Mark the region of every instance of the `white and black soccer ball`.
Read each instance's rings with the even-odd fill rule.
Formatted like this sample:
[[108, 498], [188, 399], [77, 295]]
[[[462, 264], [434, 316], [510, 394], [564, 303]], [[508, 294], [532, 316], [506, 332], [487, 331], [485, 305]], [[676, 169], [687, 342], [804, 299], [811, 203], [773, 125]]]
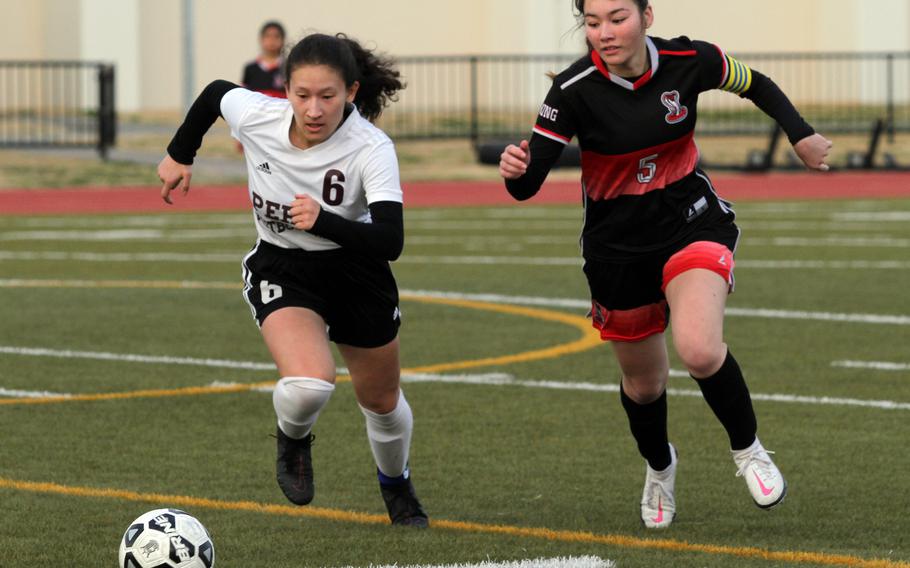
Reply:
[[214, 547], [208, 531], [197, 519], [183, 511], [175, 509], [156, 509], [143, 514], [130, 524], [120, 541], [119, 556], [119, 568], [212, 568], [214, 564]]

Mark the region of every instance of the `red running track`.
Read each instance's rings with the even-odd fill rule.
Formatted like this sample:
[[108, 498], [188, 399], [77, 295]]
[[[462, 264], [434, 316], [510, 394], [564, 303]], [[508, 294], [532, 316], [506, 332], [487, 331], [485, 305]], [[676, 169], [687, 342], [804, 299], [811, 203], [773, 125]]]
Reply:
[[[62, 214], [182, 211], [242, 211], [250, 208], [246, 190], [241, 186], [207, 186], [193, 187], [188, 196], [173, 195], [174, 205], [168, 206], [159, 198], [159, 186], [141, 187], [93, 187], [50, 189], [18, 189], [0, 190], [0, 214]], [[910, 197], [910, 173], [815, 173], [750, 175], [746, 174], [712, 176], [714, 184], [720, 196], [731, 201], [800, 200]], [[515, 204], [500, 181], [481, 182], [424, 182], [404, 184], [406, 207], [431, 207]], [[572, 181], [546, 182], [538, 195], [525, 203], [531, 204], [554, 203], [580, 203], [580, 185]]]

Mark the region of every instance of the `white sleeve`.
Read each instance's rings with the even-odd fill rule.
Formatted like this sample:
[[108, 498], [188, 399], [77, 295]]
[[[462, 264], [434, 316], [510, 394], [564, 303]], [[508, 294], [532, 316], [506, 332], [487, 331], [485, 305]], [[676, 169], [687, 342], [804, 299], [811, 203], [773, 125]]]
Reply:
[[365, 161], [362, 176], [365, 196], [368, 205], [379, 201], [403, 202], [403, 194], [400, 181], [398, 162], [393, 143], [388, 140], [375, 147]]
[[236, 88], [229, 91], [222, 97], [220, 105], [221, 113], [225, 121], [230, 127], [232, 137], [239, 140], [240, 130], [244, 120], [248, 115], [250, 110], [263, 101], [261, 99], [269, 100], [266, 95], [243, 88]]

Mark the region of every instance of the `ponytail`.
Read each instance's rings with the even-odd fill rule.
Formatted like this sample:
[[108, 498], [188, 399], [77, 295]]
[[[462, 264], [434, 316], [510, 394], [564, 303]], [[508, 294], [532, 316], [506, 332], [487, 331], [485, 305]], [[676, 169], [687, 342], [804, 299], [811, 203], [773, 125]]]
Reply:
[[390, 58], [366, 49], [355, 40], [340, 33], [333, 36], [322, 34], [312, 34], [303, 38], [291, 50], [288, 55], [285, 68], [285, 80], [290, 84], [290, 75], [296, 68], [305, 65], [326, 65], [336, 70], [349, 89], [357, 80], [360, 84], [354, 102], [362, 116], [372, 121], [378, 118], [389, 102], [397, 100], [397, 92], [406, 86], [401, 80], [400, 72], [395, 68], [394, 61]]

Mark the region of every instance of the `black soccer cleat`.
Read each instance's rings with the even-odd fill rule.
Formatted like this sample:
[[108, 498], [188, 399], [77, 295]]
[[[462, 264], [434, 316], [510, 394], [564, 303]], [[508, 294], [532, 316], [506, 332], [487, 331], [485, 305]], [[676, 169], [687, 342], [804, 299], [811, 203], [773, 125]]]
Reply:
[[276, 429], [277, 447], [276, 472], [278, 484], [288, 500], [297, 505], [303, 506], [311, 502], [314, 497], [314, 480], [311, 453], [311, 447], [315, 436], [311, 433], [301, 439], [290, 438], [278, 428]]
[[411, 480], [409, 478], [402, 483], [390, 485], [380, 483], [380, 488], [392, 525], [419, 528], [427, 528], [429, 524], [428, 516], [423, 510], [417, 497]]

